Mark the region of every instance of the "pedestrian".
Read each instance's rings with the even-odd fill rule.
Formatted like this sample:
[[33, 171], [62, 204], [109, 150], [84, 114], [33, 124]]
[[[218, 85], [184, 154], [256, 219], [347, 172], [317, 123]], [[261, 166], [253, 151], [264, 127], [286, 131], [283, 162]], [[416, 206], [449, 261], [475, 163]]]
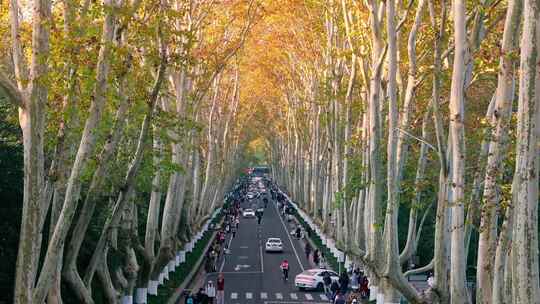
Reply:
[[365, 299], [369, 298], [370, 294], [369, 283], [367, 276], [363, 276], [362, 279], [360, 286], [360, 293], [363, 299]]
[[189, 293], [186, 297], [185, 302], [185, 304], [195, 304], [195, 299], [193, 295], [194, 294]]
[[300, 225], [297, 225], [295, 233], [297, 239], [300, 239], [301, 233], [301, 229]]
[[232, 238], [234, 238], [235, 237], [237, 228], [234, 226], [233, 227], [231, 231], [232, 231]]
[[333, 281], [331, 284], [330, 289], [332, 293], [332, 295], [331, 300], [333, 301], [334, 300], [336, 296], [339, 291], [340, 287], [338, 283], [339, 282]]
[[227, 223], [225, 229], [227, 234], [228, 233], [230, 232], [230, 225], [231, 224]]
[[224, 277], [223, 273], [221, 273], [218, 275], [217, 284], [217, 304], [224, 304], [224, 297], [225, 299], [224, 290]]
[[351, 278], [351, 287], [353, 290], [357, 290], [359, 287], [359, 270], [358, 272], [356, 268], [352, 273]]
[[317, 249], [316, 248], [313, 254], [313, 261], [316, 267], [320, 266], [319, 265], [320, 260], [319, 259], [319, 250]]
[[340, 290], [343, 294], [347, 293], [350, 280], [348, 276], [347, 272], [343, 271], [339, 279]]
[[209, 304], [213, 304], [215, 303], [216, 291], [216, 287], [211, 280], [209, 281], [208, 282], [206, 288], [206, 294], [208, 298], [208, 302]]
[[430, 290], [431, 289], [434, 287], [434, 278], [432, 273], [430, 272], [428, 275], [427, 282], [427, 284]]
[[310, 244], [309, 243], [308, 241], [305, 246], [305, 253], [306, 257], [308, 260], [308, 262], [310, 257], [311, 251], [312, 249]]
[[239, 216], [236, 216], [235, 220], [235, 224], [237, 229], [239, 228], [239, 222], [240, 224]]
[[349, 294], [347, 298], [347, 302], [345, 303], [349, 304], [358, 303], [358, 299], [359, 301], [361, 298], [361, 296], [358, 290], [354, 290]]
[[331, 288], [332, 280], [329, 273], [326, 270], [323, 274], [323, 286], [325, 295], [330, 299], [332, 296]]
[[205, 293], [203, 288], [200, 288], [196, 295], [195, 296], [195, 300], [196, 304], [207, 304], [207, 295]]
[[346, 304], [345, 295], [343, 292], [338, 292], [336, 295], [336, 296], [333, 303], [336, 304]]
[[327, 268], [327, 265], [325, 257], [323, 253], [321, 251], [319, 259], [319, 267], [325, 269]]

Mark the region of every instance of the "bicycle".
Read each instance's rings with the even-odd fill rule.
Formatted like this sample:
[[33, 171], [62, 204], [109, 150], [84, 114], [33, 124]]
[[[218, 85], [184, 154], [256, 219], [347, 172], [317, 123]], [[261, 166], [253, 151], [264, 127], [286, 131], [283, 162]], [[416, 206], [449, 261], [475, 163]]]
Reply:
[[282, 271], [283, 275], [283, 279], [284, 283], [286, 281], [288, 281], [288, 269], [283, 268]]

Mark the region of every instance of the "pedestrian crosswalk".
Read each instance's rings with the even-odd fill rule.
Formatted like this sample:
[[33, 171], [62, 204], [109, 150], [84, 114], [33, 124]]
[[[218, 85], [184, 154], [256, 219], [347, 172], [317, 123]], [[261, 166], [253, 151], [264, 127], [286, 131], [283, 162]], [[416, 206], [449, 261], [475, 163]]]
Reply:
[[294, 301], [329, 301], [328, 297], [322, 293], [283, 293], [279, 292], [275, 293], [263, 292], [257, 293], [249, 292], [241, 293], [235, 292], [231, 292], [228, 297], [232, 300], [243, 300], [241, 299], [250, 300], [265, 300]]

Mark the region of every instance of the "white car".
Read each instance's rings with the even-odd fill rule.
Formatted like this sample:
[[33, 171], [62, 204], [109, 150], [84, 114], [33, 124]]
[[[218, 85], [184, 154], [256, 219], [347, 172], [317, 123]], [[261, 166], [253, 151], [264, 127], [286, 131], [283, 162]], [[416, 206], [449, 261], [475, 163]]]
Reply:
[[255, 213], [253, 209], [244, 209], [242, 214], [244, 218], [251, 217], [255, 217]]
[[265, 245], [265, 251], [268, 252], [282, 252], [283, 250], [283, 246], [282, 242], [280, 238], [268, 238], [268, 239]]
[[248, 192], [247, 194], [247, 198], [250, 199], [251, 199], [255, 198], [256, 194], [252, 192]]
[[339, 281], [339, 275], [335, 272], [331, 270], [323, 269], [310, 269], [302, 272], [295, 277], [295, 286], [301, 290], [308, 289], [318, 289], [322, 290], [324, 285], [323, 278], [325, 273], [328, 272], [332, 281]]

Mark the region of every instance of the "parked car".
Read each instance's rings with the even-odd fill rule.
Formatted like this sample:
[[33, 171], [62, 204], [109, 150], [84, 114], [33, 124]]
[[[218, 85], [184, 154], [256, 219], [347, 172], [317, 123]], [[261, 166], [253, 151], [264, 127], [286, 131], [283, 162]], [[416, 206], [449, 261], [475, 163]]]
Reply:
[[268, 238], [268, 239], [265, 246], [265, 251], [268, 252], [282, 252], [283, 250], [283, 244], [280, 238]]
[[244, 218], [253, 217], [255, 217], [255, 213], [253, 209], [244, 209], [242, 214]]
[[299, 274], [295, 278], [295, 286], [301, 290], [308, 289], [317, 289], [322, 290], [324, 285], [323, 280], [324, 275], [327, 271], [329, 273], [332, 280], [337, 282], [339, 279], [339, 275], [335, 272], [331, 270], [316, 268], [318, 269], [312, 269], [306, 270]]

